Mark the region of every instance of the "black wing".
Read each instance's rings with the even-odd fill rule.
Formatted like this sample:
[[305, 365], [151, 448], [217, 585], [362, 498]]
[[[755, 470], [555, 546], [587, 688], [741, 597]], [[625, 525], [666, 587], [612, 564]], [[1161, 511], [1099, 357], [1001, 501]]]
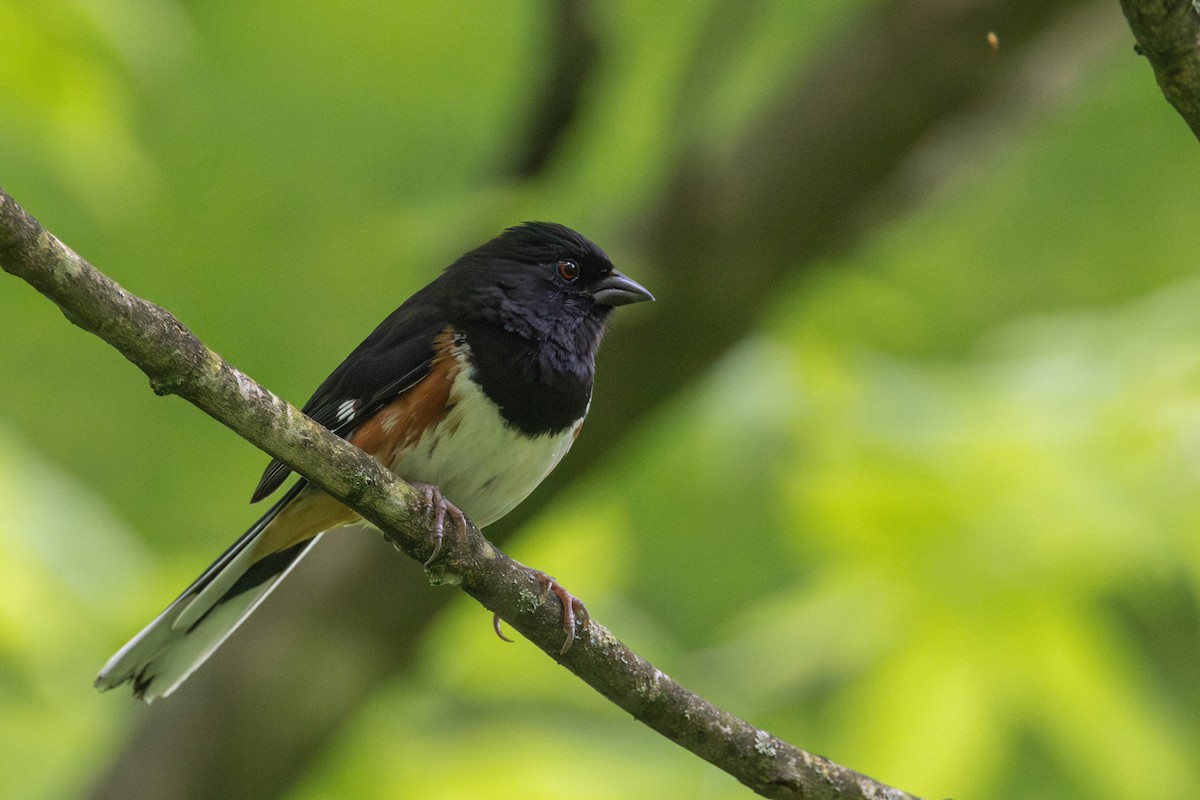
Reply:
[[[433, 339], [449, 325], [448, 316], [434, 300], [432, 284], [408, 300], [380, 324], [323, 382], [302, 409], [305, 414], [334, 433], [345, 438], [382, 406], [417, 383], [429, 373], [433, 355]], [[251, 499], [254, 503], [271, 494], [284, 482], [292, 469], [276, 458], [267, 466]]]

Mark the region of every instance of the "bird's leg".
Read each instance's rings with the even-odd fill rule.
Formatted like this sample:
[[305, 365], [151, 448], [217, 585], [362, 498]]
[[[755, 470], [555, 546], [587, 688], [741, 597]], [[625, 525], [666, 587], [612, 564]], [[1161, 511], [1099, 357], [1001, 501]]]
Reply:
[[[433, 540], [432, 553], [423, 564], [427, 569], [440, 553], [444, 536], [446, 519], [451, 519], [459, 536], [465, 536], [467, 528], [467, 516], [445, 497], [436, 485], [413, 481], [412, 486], [422, 495], [425, 518], [430, 521]], [[552, 577], [536, 569], [527, 568], [538, 585], [538, 604], [544, 604], [551, 594], [558, 598], [563, 610], [563, 629], [567, 637], [560, 654], [566, 655], [575, 640], [577, 622], [582, 630], [586, 630], [590, 620], [586, 607], [580, 600], [569, 593]], [[501, 631], [499, 614], [493, 614], [493, 627], [498, 637], [507, 642], [512, 642]]]
[[[576, 636], [576, 626], [577, 620], [582, 631], [588, 629], [590, 618], [587, 609], [583, 602], [569, 593], [554, 578], [539, 570], [526, 567], [539, 586], [538, 605], [545, 603], [551, 593], [557, 597], [563, 610], [562, 620], [566, 639], [559, 655], [565, 655], [572, 646]], [[493, 614], [493, 626], [496, 633], [503, 641], [512, 642], [501, 631], [499, 614]]]
[[559, 600], [563, 611], [563, 630], [567, 636], [560, 654], [565, 655], [571, 647], [575, 639], [577, 618], [582, 630], [587, 630], [590, 620], [589, 614], [583, 602], [569, 593], [552, 577], [538, 570], [532, 570], [534, 576], [538, 582], [541, 600], [544, 602], [550, 594], [554, 594]]
[[460, 536], [465, 536], [467, 529], [467, 516], [445, 497], [436, 485], [414, 481], [413, 486], [422, 496], [425, 508], [424, 513], [426, 519], [430, 520], [433, 539], [432, 553], [424, 563], [424, 567], [428, 568], [440, 553], [447, 517], [453, 522]]

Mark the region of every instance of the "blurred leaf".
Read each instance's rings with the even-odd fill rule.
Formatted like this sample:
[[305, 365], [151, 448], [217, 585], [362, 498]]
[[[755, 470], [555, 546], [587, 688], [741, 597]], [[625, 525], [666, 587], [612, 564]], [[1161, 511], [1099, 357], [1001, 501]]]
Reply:
[[114, 609], [132, 610], [137, 594], [129, 589], [145, 577], [149, 562], [130, 530], [76, 480], [45, 462], [4, 428], [0, 427], [0, 588], [0, 700], [5, 722], [0, 728], [0, 766], [6, 798], [61, 797], [76, 789], [121, 739], [111, 734], [120, 727], [110, 706], [94, 693], [83, 693], [99, 666], [79, 658], [81, 653], [100, 652], [117, 637], [111, 625]]

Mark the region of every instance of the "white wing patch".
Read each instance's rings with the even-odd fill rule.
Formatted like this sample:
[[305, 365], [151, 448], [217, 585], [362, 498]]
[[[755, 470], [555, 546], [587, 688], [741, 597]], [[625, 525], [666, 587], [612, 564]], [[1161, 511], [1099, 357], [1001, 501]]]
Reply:
[[359, 405], [358, 400], [352, 399], [348, 399], [341, 402], [338, 406], [336, 412], [336, 418], [338, 423], [345, 423], [353, 417]]

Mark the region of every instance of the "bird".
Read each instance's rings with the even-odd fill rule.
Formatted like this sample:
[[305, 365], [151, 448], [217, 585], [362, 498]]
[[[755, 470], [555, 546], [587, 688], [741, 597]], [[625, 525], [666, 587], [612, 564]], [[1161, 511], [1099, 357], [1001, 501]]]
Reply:
[[[313, 420], [366, 451], [420, 492], [433, 528], [435, 559], [444, 521], [465, 525], [464, 516], [481, 529], [507, 514], [541, 483], [574, 443], [590, 407], [597, 351], [613, 308], [655, 299], [647, 289], [615, 269], [607, 254], [583, 235], [558, 223], [526, 221], [459, 257], [382, 321], [319, 386], [302, 409]], [[134, 696], [146, 702], [170, 695], [224, 642], [327, 531], [360, 522], [359, 515], [301, 477], [283, 496], [162, 612], [108, 660], [94, 682], [101, 692], [130, 682]], [[282, 488], [292, 469], [275, 459], [266, 468], [250, 500], [256, 503]], [[568, 648], [574, 634], [573, 597], [553, 585], [563, 605]]]

